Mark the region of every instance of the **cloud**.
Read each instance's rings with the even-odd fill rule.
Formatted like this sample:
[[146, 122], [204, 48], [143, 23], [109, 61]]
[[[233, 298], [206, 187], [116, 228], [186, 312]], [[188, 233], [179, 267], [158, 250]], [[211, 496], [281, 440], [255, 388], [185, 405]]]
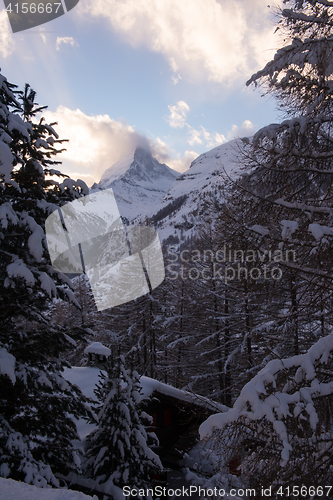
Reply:
[[68, 143], [62, 144], [66, 150], [58, 157], [63, 163], [61, 170], [76, 179], [80, 178], [86, 181], [88, 185], [98, 182], [106, 169], [125, 156], [127, 156], [139, 146], [150, 150], [154, 157], [161, 162], [180, 172], [187, 170], [192, 162], [199, 154], [195, 149], [195, 145], [200, 145], [200, 149], [211, 149], [237, 136], [253, 135], [253, 124], [246, 119], [240, 127], [233, 125], [231, 130], [226, 136], [217, 132], [210, 132], [202, 126], [197, 130], [187, 124], [188, 129], [190, 149], [186, 150], [184, 154], [180, 154], [173, 150], [160, 138], [148, 138], [134, 130], [125, 120], [115, 120], [107, 115], [87, 115], [79, 109], [73, 110], [60, 105], [55, 112], [46, 110], [43, 114], [47, 122], [59, 122], [55, 128], [61, 139], [69, 139]]
[[203, 146], [208, 149], [211, 149], [228, 141], [237, 137], [251, 136], [254, 132], [254, 126], [250, 120], [245, 120], [241, 126], [233, 125], [231, 129], [226, 135], [215, 132], [209, 132], [202, 126], [198, 129], [196, 129], [187, 124], [189, 137], [188, 142], [192, 147], [197, 144]]
[[166, 58], [174, 75], [174, 83], [185, 75], [192, 80], [208, 80], [216, 82], [231, 84], [234, 79], [239, 77], [243, 79], [269, 59], [271, 55], [267, 50], [276, 46], [267, 0], [252, 0], [251, 2], [242, 0], [192, 0], [188, 2], [176, 0], [126, 0], [81, 0], [76, 14], [106, 18], [116, 33], [135, 48], [146, 47], [150, 50], [161, 54]]
[[69, 139], [68, 143], [62, 145], [67, 149], [58, 158], [63, 162], [62, 171], [71, 175], [79, 172], [81, 177], [87, 176], [94, 181], [99, 181], [102, 174], [106, 169], [125, 155], [127, 155], [138, 146], [149, 148], [149, 141], [143, 136], [138, 133], [124, 121], [117, 121], [106, 115], [100, 115], [88, 116], [79, 109], [73, 110], [60, 105], [55, 112], [46, 110], [43, 114], [47, 122], [59, 122], [55, 128], [61, 139]]
[[201, 144], [203, 143], [203, 139], [201, 138], [202, 132], [201, 130], [197, 130], [192, 127], [189, 127], [189, 132], [190, 138], [188, 141], [188, 143], [192, 146], [194, 146], [196, 144]]
[[190, 138], [189, 137], [188, 142], [192, 147], [196, 144], [203, 145], [207, 148], [213, 148], [228, 141], [224, 135], [217, 132], [209, 133], [202, 125], [199, 130], [195, 129], [189, 125], [187, 125], [189, 130], [189, 134]]
[[253, 135], [254, 133], [254, 127], [251, 121], [249, 120], [245, 120], [241, 126], [241, 127], [236, 126], [238, 125], [232, 125], [232, 129], [227, 135], [228, 140], [230, 140], [237, 137], [248, 137]]
[[61, 45], [69, 45], [73, 47], [77, 47], [80, 45], [71, 37], [57, 37], [56, 42], [56, 50], [60, 51]]
[[171, 77], [174, 84], [176, 85], [178, 82], [178, 81], [182, 79], [181, 75], [179, 74], [175, 75], [171, 75], [173, 76]]
[[11, 30], [6, 10], [1, 10], [0, 13], [0, 54], [6, 59], [15, 49], [15, 42]]
[[192, 161], [200, 155], [197, 152], [192, 150], [186, 150], [184, 154], [182, 155], [173, 150], [171, 150], [167, 144], [158, 137], [155, 140], [150, 142], [150, 147], [152, 155], [161, 163], [166, 163], [169, 167], [174, 169], [179, 172], [184, 172], [189, 168]]
[[47, 44], [47, 40], [48, 42], [46, 35], [42, 32], [41, 31], [40, 35], [42, 39], [44, 44]]
[[190, 109], [186, 102], [182, 101], [178, 101], [176, 105], [173, 106], [169, 105], [168, 107], [170, 112], [169, 116], [167, 120], [170, 126], [174, 128], [183, 128], [186, 122], [186, 116]]
[[159, 138], [149, 139], [137, 132], [128, 124], [124, 121], [117, 121], [106, 115], [98, 115], [88, 116], [79, 109], [73, 110], [60, 105], [55, 112], [44, 110], [43, 115], [48, 123], [58, 122], [55, 128], [61, 139], [70, 139], [61, 146], [67, 149], [57, 158], [63, 163], [59, 170], [76, 179], [81, 178], [89, 185], [99, 181], [104, 171], [125, 156], [127, 156], [139, 146], [150, 150], [155, 158], [178, 171], [183, 171], [189, 168], [190, 162], [199, 155], [194, 151], [186, 151], [184, 155], [178, 154], [169, 148], [166, 143]]
[[169, 166], [177, 171], [182, 173], [189, 169], [190, 166], [193, 160], [197, 158], [199, 155], [196, 151], [190, 150], [186, 150], [184, 155], [177, 154], [175, 158], [170, 158], [168, 165]]

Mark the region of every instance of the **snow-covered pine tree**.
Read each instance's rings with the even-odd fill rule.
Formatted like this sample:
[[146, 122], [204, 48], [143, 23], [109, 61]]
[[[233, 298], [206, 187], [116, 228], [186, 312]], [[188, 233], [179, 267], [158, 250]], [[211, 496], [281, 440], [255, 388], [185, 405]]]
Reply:
[[[64, 364], [60, 357], [62, 352], [68, 347], [68, 341], [63, 333], [49, 324], [48, 308], [54, 298], [66, 298], [73, 301], [70, 279], [51, 268], [44, 230], [45, 219], [59, 205], [87, 193], [87, 188], [82, 181], [75, 182], [51, 167], [59, 162], [52, 158], [62, 151], [56, 145], [62, 143], [52, 125], [47, 124], [42, 117], [38, 122], [36, 115], [44, 109], [35, 104], [35, 93], [27, 84], [23, 93], [0, 74], [0, 309], [2, 324], [0, 335], [0, 383], [1, 387], [0, 466], [2, 475], [44, 486], [57, 483], [52, 473], [66, 473], [77, 468], [76, 453], [71, 443], [77, 436], [76, 426], [70, 415], [78, 416], [86, 413], [80, 391], [65, 381], [61, 374]], [[52, 179], [54, 175], [66, 178], [60, 183]]]
[[281, 33], [284, 45], [276, 53], [273, 59], [261, 70], [256, 73], [248, 80], [247, 85], [252, 83], [268, 85], [268, 91], [280, 100], [282, 110], [293, 116], [298, 115], [316, 115], [322, 118], [328, 113], [332, 113], [332, 104], [331, 100], [332, 88], [332, 50], [333, 46], [332, 35], [332, 13], [333, 5], [331, 0], [284, 0], [285, 8], [279, 10], [279, 20], [276, 31]]
[[125, 370], [124, 377], [128, 387], [129, 401], [129, 406], [133, 428], [132, 429], [131, 439], [133, 459], [130, 472], [130, 476], [132, 484], [151, 484], [152, 477], [155, 473], [160, 472], [163, 468], [159, 458], [153, 450], [153, 448], [158, 446], [158, 440], [156, 435], [149, 430], [153, 420], [151, 416], [149, 415], [141, 408], [142, 390], [140, 382], [140, 377], [137, 371], [133, 371]]
[[149, 484], [150, 476], [162, 468], [159, 458], [151, 449], [149, 440], [153, 439], [145, 426], [150, 417], [137, 408], [140, 401], [139, 392], [140, 387], [138, 374], [133, 371], [132, 378], [124, 366], [123, 359], [120, 355], [116, 364], [108, 363], [106, 377], [102, 374], [100, 383], [95, 393], [99, 399], [97, 407], [99, 411], [97, 418], [97, 428], [87, 437], [88, 445], [86, 452], [85, 472], [88, 477], [95, 480], [99, 490], [103, 490], [106, 493], [112, 493], [113, 484], [120, 487], [126, 485], [136, 487], [143, 487]]

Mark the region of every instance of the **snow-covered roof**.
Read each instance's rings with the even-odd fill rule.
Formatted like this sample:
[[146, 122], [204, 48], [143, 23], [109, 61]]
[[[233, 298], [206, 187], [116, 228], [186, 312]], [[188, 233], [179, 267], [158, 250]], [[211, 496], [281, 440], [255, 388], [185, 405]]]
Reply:
[[172, 397], [181, 401], [194, 404], [213, 411], [225, 412], [229, 410], [229, 408], [222, 404], [212, 401], [208, 399], [203, 396], [188, 392], [174, 387], [151, 378], [145, 376], [141, 376], [140, 380], [142, 388], [142, 399], [148, 399], [155, 391], [161, 394]]
[[94, 353], [92, 354], [104, 355], [107, 357], [111, 355], [111, 350], [99, 342], [95, 342], [86, 347], [86, 348], [84, 351], [85, 354]]
[[[141, 376], [140, 381], [142, 389], [141, 400], [148, 399], [155, 391], [161, 394], [172, 397], [181, 401], [195, 404], [204, 407], [213, 411], [224, 412], [228, 411], [229, 408], [221, 404], [210, 400], [202, 396], [179, 389], [151, 378], [145, 376]], [[65, 368], [63, 375], [65, 379], [78, 386], [86, 396], [95, 399], [94, 390], [96, 385], [99, 381], [99, 377], [100, 369], [93, 367], [72, 367], [70, 368]]]

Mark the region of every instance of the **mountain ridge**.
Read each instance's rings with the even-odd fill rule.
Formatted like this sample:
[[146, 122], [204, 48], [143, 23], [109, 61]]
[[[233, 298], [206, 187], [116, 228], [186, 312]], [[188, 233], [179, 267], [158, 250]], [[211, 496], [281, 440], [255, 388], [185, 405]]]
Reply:
[[207, 217], [214, 218], [218, 206], [224, 201], [224, 187], [228, 176], [233, 177], [240, 175], [237, 159], [239, 140], [235, 139], [210, 150], [198, 156], [184, 173], [179, 173], [164, 164], [160, 164], [148, 151], [138, 148], [132, 154], [125, 157], [104, 172], [99, 183], [93, 186], [93, 190], [112, 188], [114, 192], [121, 215], [133, 223], [143, 223], [147, 218], [156, 228], [162, 241], [166, 241], [171, 237], [182, 240], [195, 234], [202, 225]]
[[188, 237], [192, 237], [200, 228], [207, 218], [213, 219], [216, 215], [217, 207], [224, 201], [224, 188], [228, 178], [237, 178], [240, 174], [237, 157], [239, 150], [239, 139], [234, 139], [210, 150], [198, 156], [191, 164], [189, 168], [179, 176], [164, 197], [158, 211], [147, 215], [156, 227], [162, 241], [166, 241], [170, 238], [183, 240]]

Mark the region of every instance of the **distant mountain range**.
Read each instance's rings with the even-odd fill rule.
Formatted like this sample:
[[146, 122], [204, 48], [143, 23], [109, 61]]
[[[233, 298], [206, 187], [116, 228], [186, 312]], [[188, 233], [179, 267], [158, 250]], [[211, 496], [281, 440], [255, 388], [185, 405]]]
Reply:
[[165, 165], [160, 163], [147, 151], [141, 148], [137, 148], [134, 153], [116, 163], [105, 171], [99, 183], [95, 183], [92, 187], [92, 191], [109, 188], [113, 189], [121, 215], [131, 221], [141, 221], [148, 217], [153, 225], [156, 226], [162, 240], [166, 240], [171, 236], [177, 236], [182, 239], [193, 234], [208, 217], [214, 216], [211, 212], [215, 204], [215, 216], [218, 205], [223, 199], [223, 190], [227, 176], [235, 177], [239, 172], [239, 166], [237, 162], [237, 140], [233, 140], [215, 148], [201, 155], [193, 161], [188, 170], [181, 174]]

